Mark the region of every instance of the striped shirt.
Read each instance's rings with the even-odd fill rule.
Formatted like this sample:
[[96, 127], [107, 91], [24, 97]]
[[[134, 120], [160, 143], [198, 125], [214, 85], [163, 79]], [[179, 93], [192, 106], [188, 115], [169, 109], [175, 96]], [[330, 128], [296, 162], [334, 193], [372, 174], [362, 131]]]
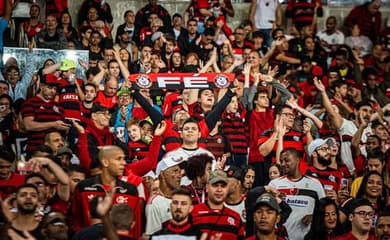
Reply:
[[222, 233], [221, 239], [228, 240], [244, 239], [244, 224], [242, 223], [240, 215], [236, 212], [227, 207], [224, 207], [220, 210], [210, 208], [207, 203], [201, 204], [195, 205], [191, 214], [193, 223], [193, 225], [198, 226], [202, 232], [206, 232], [209, 236], [213, 235], [217, 233]]
[[[21, 112], [23, 118], [32, 117], [35, 122], [53, 122], [59, 120], [63, 120], [63, 111], [61, 107], [57, 103], [52, 100], [48, 101], [43, 100], [41, 97], [36, 96], [31, 98], [30, 98], [23, 104]], [[44, 138], [47, 133], [54, 131], [54, 128], [44, 130], [40, 131], [28, 131], [27, 151], [31, 151], [36, 149], [36, 147], [44, 143]]]

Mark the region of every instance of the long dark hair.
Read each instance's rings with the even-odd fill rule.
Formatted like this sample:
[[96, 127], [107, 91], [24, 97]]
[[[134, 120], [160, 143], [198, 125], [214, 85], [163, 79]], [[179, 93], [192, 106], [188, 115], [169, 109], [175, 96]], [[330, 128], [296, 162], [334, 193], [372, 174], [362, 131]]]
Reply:
[[336, 214], [337, 222], [335, 229], [331, 232], [332, 236], [336, 236], [340, 234], [340, 228], [341, 224], [339, 218], [338, 211], [338, 207], [333, 199], [327, 198], [329, 197], [325, 197], [316, 202], [315, 207], [313, 214], [313, 220], [309, 232], [305, 235], [304, 239], [307, 240], [326, 240], [329, 234], [327, 228], [326, 230], [324, 221], [325, 217], [325, 208], [330, 205], [334, 206], [336, 210]]
[[387, 187], [386, 186], [382, 174], [377, 172], [378, 171], [370, 171], [366, 174], [365, 174], [362, 180], [362, 182], [356, 196], [356, 198], [368, 198], [366, 197], [366, 193], [368, 178], [372, 175], [376, 175], [380, 177], [382, 181], [382, 192], [381, 196], [378, 197], [376, 202], [378, 205], [378, 210], [381, 210], [385, 208], [388, 195]]

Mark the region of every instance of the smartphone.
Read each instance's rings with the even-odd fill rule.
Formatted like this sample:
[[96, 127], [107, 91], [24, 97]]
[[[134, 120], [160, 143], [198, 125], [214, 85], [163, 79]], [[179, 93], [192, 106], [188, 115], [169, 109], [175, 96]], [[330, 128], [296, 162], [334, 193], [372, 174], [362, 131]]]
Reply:
[[347, 191], [348, 191], [348, 187], [349, 183], [348, 185], [348, 179], [344, 178], [342, 178], [341, 181], [341, 189], [343, 189]]

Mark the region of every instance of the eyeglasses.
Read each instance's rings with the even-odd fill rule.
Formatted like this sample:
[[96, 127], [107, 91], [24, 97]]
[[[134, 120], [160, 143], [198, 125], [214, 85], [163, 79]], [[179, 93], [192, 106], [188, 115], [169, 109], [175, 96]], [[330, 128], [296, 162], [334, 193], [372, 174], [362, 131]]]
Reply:
[[282, 113], [280, 114], [290, 118], [295, 118], [295, 114], [291, 113]]
[[363, 218], [366, 217], [372, 218], [375, 214], [375, 212], [371, 211], [368, 212], [364, 211], [359, 211], [357, 212], [353, 212], [353, 214], [358, 215], [358, 216]]
[[329, 147], [320, 147], [322, 148], [318, 148], [315, 150], [322, 151], [329, 151], [330, 150]]

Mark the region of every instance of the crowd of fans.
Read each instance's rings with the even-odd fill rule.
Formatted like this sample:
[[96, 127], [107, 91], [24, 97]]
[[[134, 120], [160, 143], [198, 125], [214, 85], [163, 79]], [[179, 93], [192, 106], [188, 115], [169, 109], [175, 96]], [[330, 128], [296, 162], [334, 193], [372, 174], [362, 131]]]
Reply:
[[[283, 11], [279, 0], [252, 0], [246, 19], [235, 29], [228, 22], [236, 14], [230, 0], [192, 0], [184, 13], [170, 13], [156, 0], [150, 0], [142, 9], [121, 9], [124, 19], [122, 23], [113, 22], [110, 5], [105, 0], [85, 0], [78, 12], [77, 26], [72, 20], [65, 1], [46, 1], [45, 13], [33, 2], [28, 19], [11, 19], [12, 13], [19, 2], [4, 0], [0, 5], [0, 56], [3, 52], [4, 42], [17, 41], [18, 46], [30, 48], [26, 58], [34, 61], [36, 48], [88, 50], [89, 62], [72, 59], [46, 59], [39, 69], [28, 63], [22, 69], [17, 59], [11, 57], [1, 64], [0, 83], [0, 239], [58, 240], [125, 239], [286, 239], [299, 240], [390, 239], [390, 161], [390, 21], [383, 25], [380, 9], [381, 1], [375, 0], [353, 7], [345, 19], [329, 16], [324, 30], [317, 23], [324, 10], [320, 0], [290, 0]], [[185, 73], [210, 75], [220, 72], [234, 77], [229, 86], [220, 88], [211, 83], [209, 89], [142, 87], [129, 80], [140, 73], [144, 76], [168, 73], [175, 77]], [[75, 76], [77, 67], [84, 68], [83, 76]], [[291, 25], [291, 29], [284, 29], [284, 16]], [[40, 14], [45, 14], [45, 23], [40, 22]]]

